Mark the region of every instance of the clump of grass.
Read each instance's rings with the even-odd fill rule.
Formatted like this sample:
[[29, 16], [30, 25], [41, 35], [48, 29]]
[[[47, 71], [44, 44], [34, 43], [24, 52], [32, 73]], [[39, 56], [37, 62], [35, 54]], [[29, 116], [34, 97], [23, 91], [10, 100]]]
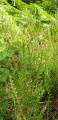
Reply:
[[[58, 80], [57, 82], [58, 76], [58, 62], [57, 49], [58, 51], [57, 44], [58, 46], [57, 37], [57, 20], [54, 26], [51, 21], [46, 30], [42, 25], [41, 27], [41, 22], [40, 18], [39, 20], [36, 24], [36, 20], [37, 21], [33, 15], [29, 13], [30, 17], [29, 19], [27, 15], [26, 23], [22, 26], [21, 22], [18, 27], [15, 21], [16, 20], [13, 20], [12, 16], [7, 13], [2, 4], [0, 15], [1, 13], [1, 20], [0, 31], [1, 29], [0, 41], [1, 45], [0, 50], [1, 54], [0, 55], [1, 66], [0, 64], [1, 70], [1, 79], [0, 83], [3, 84], [1, 88], [1, 89], [3, 92], [4, 93], [7, 100], [6, 103], [8, 103], [8, 107], [5, 107], [5, 109], [4, 113], [1, 118], [3, 120], [5, 115], [5, 119], [8, 119], [8, 115], [7, 117], [6, 112], [8, 113], [9, 117], [10, 118], [18, 120], [22, 119], [33, 120], [37, 119], [38, 120], [42, 120], [45, 118], [45, 114], [47, 119], [51, 118], [51, 104], [56, 97], [57, 100], [58, 94]], [[11, 109], [12, 107], [11, 112], [14, 110], [13, 115], [9, 114], [10, 107]], [[55, 115], [52, 114], [52, 118], [56, 118]], [[11, 102], [9, 107], [8, 99]], [[6, 90], [4, 92], [2, 89]], [[3, 99], [5, 100], [4, 96]], [[29, 12], [28, 9], [27, 12]], [[18, 53], [18, 55], [15, 54]], [[11, 78], [8, 77], [11, 76]], [[39, 24], [38, 26], [36, 25]], [[16, 91], [15, 89], [16, 87]], [[7, 94], [7, 98], [6, 96]]]

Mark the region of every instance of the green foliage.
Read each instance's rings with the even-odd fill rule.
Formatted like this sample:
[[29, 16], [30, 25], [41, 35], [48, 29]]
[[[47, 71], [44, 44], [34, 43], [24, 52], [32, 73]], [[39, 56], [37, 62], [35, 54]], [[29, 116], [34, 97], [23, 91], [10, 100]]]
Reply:
[[0, 68], [0, 74], [1, 72], [0, 79], [1, 81], [0, 82], [5, 82], [9, 75], [9, 71], [8, 70], [4, 68]]
[[42, 0], [42, 5], [45, 10], [46, 10], [50, 13], [51, 11], [51, 13], [55, 13], [55, 12], [57, 9], [57, 4], [58, 4], [57, 0], [49, 0], [51, 1], [47, 0]]
[[22, 0], [22, 1], [27, 3], [27, 4], [36, 2], [38, 0]]
[[[54, 114], [55, 113], [50, 113], [51, 111], [50, 106], [51, 108], [51, 103], [54, 99], [53, 98], [57, 99], [58, 93], [58, 54], [58, 45], [57, 36], [58, 32], [57, 17], [57, 13], [55, 14], [55, 18], [54, 18], [45, 11], [44, 12], [43, 8], [36, 4], [32, 4], [28, 5], [20, 0], [14, 0], [16, 1], [11, 0], [11, 2], [6, 2], [6, 4], [3, 0], [3, 5], [1, 1], [0, 10], [0, 18], [1, 16], [0, 23], [0, 29], [1, 33], [0, 38], [0, 74], [1, 72], [0, 79], [0, 86], [1, 84], [0, 91], [1, 98], [0, 101], [1, 107], [0, 112], [1, 114], [0, 119], [3, 120], [13, 119], [14, 120], [43, 120], [44, 115], [46, 116], [46, 119], [50, 119], [51, 117], [57, 119]], [[45, 111], [47, 111], [45, 115]]]

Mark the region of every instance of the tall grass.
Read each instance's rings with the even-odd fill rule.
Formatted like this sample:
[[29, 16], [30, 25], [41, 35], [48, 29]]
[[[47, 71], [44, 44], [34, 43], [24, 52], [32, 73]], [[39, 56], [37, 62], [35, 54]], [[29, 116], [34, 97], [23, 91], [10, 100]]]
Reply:
[[[48, 119], [49, 120], [52, 116], [53, 120], [55, 116], [54, 117], [53, 113], [51, 117], [51, 101], [52, 103], [55, 98], [55, 102], [56, 101], [58, 94], [58, 58], [57, 53], [58, 55], [57, 49], [58, 51], [57, 45], [58, 47], [57, 36], [57, 21], [56, 21], [54, 26], [51, 21], [47, 28], [44, 27], [40, 19], [37, 21], [33, 15], [27, 10], [27, 11], [30, 16], [27, 15], [26, 22], [26, 24], [24, 21], [23, 25], [19, 22], [20, 23], [17, 27], [16, 20], [17, 19], [13, 19], [13, 17], [7, 13], [4, 7], [4, 5], [2, 5], [1, 9], [0, 7], [1, 12], [0, 13], [1, 17], [1, 21], [0, 30], [1, 31], [0, 40], [1, 45], [0, 48], [0, 60], [1, 66], [0, 64], [1, 70], [0, 68], [1, 74], [0, 78], [1, 88], [1, 102], [3, 101], [3, 103], [1, 103], [1, 109], [0, 108], [1, 114], [1, 120], [13, 119], [14, 120], [43, 120], [45, 112], [46, 112], [46, 119]], [[15, 52], [18, 52], [18, 56], [16, 56]], [[5, 100], [5, 105], [4, 103]], [[4, 110], [2, 109], [5, 108]]]

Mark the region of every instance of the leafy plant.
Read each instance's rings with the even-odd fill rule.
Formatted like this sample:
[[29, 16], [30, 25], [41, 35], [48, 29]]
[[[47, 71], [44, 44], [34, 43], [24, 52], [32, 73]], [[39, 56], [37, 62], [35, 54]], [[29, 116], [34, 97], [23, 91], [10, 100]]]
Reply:
[[[58, 55], [57, 57], [58, 51], [58, 45], [57, 36], [58, 32], [57, 17], [57, 12], [53, 17], [44, 10], [43, 9], [39, 4], [34, 3], [29, 5], [25, 3], [20, 0], [20, 1], [14, 0], [16, 1], [11, 0], [11, 2], [9, 1], [4, 1], [0, 2], [0, 14], [1, 18], [0, 23], [0, 29], [1, 33], [0, 38], [0, 74], [1, 72], [0, 79], [0, 85], [1, 85], [0, 89], [1, 101], [0, 99], [1, 109], [0, 108], [1, 115], [0, 120], [7, 120], [11, 119], [16, 120], [31, 120], [40, 120], [53, 118], [51, 119], [57, 119], [57, 110], [55, 106], [56, 111], [52, 112], [53, 111], [53, 107], [52, 102], [55, 105], [54, 98], [56, 102], [57, 105], [58, 89], [58, 63]], [[42, 3], [43, 4], [44, 0]]]

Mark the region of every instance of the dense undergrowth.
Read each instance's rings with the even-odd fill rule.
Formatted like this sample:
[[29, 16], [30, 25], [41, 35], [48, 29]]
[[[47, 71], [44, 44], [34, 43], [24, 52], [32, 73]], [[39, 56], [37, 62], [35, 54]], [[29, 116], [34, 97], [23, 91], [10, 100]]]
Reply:
[[0, 97], [1, 95], [0, 104], [0, 120], [57, 120], [58, 118], [57, 114], [58, 112], [58, 106], [57, 108], [58, 100], [58, 73], [58, 44], [57, 31], [58, 27], [57, 20], [57, 12], [55, 12], [55, 15], [50, 15], [45, 11], [40, 6], [36, 4], [32, 4], [28, 5], [20, 0], [15, 0], [15, 4], [14, 6], [14, 2], [10, 3], [7, 2], [7, 0], [3, 0], [1, 1], [0, 2], [0, 34], [0, 74], [1, 72], [0, 79]]

